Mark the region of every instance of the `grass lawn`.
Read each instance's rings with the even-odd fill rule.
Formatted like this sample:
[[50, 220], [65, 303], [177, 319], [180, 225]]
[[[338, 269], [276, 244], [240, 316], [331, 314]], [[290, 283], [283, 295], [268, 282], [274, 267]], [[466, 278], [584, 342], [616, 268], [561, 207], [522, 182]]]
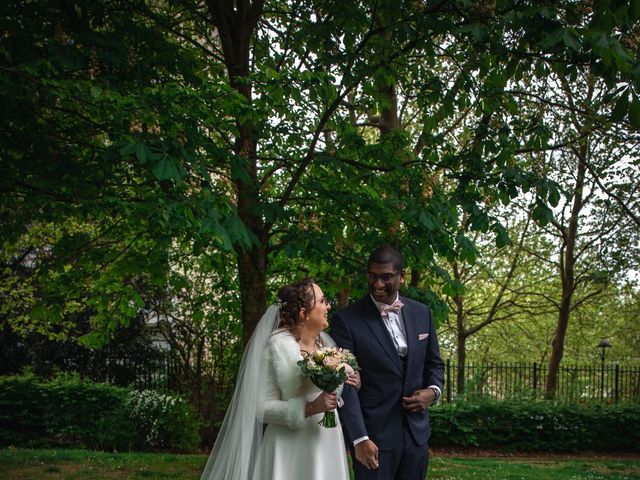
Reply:
[[[10, 448], [0, 450], [0, 479], [74, 480], [123, 479], [171, 479], [198, 480], [207, 458], [205, 455], [187, 455], [128, 453], [110, 453], [81, 450], [35, 450]], [[566, 458], [555, 456], [546, 458], [542, 456], [528, 457], [499, 457], [445, 456], [435, 453], [430, 460], [429, 479], [452, 480], [482, 479], [545, 480], [640, 480], [640, 456], [634, 459]]]
[[640, 458], [633, 460], [597, 459], [562, 457], [555, 456], [546, 459], [540, 456], [532, 457], [442, 457], [434, 456], [430, 464], [428, 479], [433, 480], [502, 479], [519, 480], [623, 480], [640, 479]]

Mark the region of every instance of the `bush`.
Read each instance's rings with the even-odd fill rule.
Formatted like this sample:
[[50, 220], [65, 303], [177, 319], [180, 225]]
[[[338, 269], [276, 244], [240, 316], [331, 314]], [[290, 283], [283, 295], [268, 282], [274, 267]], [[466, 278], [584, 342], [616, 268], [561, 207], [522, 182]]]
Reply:
[[471, 403], [463, 401], [439, 406], [430, 410], [432, 433], [430, 445], [434, 447], [472, 447], [507, 450], [560, 452], [565, 451], [597, 451], [640, 452], [640, 431], [637, 427], [640, 423], [640, 404], [626, 403], [613, 405], [601, 404], [565, 405], [541, 401], [501, 401], [483, 400]]
[[128, 389], [84, 381], [75, 376], [63, 376], [48, 382], [31, 375], [26, 376], [0, 377], [0, 446], [23, 446], [30, 447], [53, 446], [75, 446], [98, 449], [119, 450], [157, 450], [188, 451], [197, 445], [197, 426], [194, 413], [188, 404], [179, 398], [154, 392], [136, 392]]
[[198, 426], [192, 408], [181, 398], [149, 390], [140, 392], [132, 391], [128, 401], [130, 415], [136, 426], [136, 430], [141, 436], [138, 440], [139, 444], [152, 448], [189, 450], [197, 445], [199, 441], [199, 437], [197, 433]]
[[47, 437], [47, 429], [43, 420], [47, 409], [45, 396], [43, 395], [41, 383], [34, 376], [19, 377], [0, 377], [0, 445], [29, 445], [38, 439]]

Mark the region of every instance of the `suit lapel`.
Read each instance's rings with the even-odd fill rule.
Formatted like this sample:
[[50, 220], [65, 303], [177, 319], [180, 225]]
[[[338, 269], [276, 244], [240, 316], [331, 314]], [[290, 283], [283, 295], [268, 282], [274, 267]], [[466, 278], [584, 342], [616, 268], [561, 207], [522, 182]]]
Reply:
[[365, 322], [384, 350], [399, 370], [402, 371], [403, 369], [401, 362], [388, 331], [384, 323], [378, 310], [369, 296], [366, 305]]

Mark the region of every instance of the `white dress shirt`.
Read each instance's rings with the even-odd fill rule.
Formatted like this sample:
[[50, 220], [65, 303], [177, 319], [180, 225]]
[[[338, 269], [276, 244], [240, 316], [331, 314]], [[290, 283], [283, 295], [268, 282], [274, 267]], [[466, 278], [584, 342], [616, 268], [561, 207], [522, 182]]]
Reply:
[[[389, 312], [381, 314], [382, 319], [394, 345], [400, 357], [406, 357], [407, 351], [407, 345], [405, 329], [401, 311], [397, 312], [393, 311], [389, 311]], [[371, 297], [378, 310], [384, 304], [376, 301]], [[397, 295], [394, 301], [399, 300]]]

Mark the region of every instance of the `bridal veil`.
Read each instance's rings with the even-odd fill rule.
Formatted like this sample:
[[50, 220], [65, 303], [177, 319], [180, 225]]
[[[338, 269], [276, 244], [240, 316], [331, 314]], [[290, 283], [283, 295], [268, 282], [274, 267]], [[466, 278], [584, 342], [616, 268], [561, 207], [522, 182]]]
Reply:
[[263, 424], [259, 420], [257, 413], [259, 395], [267, 376], [268, 364], [262, 360], [270, 336], [278, 327], [280, 320], [278, 306], [271, 305], [260, 320], [245, 350], [239, 369], [234, 393], [220, 430], [200, 480], [251, 480], [256, 459], [259, 449], [263, 431]]

